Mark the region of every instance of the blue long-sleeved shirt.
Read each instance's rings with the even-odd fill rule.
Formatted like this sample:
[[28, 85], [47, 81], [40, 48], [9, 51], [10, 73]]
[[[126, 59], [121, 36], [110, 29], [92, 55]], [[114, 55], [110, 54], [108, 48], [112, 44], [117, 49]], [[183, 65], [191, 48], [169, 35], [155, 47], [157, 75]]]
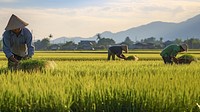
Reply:
[[3, 51], [8, 59], [10, 57], [14, 54], [22, 57], [23, 57], [27, 55], [31, 57], [34, 55], [34, 46], [32, 44], [32, 35], [30, 31], [26, 28], [23, 28], [21, 32], [18, 36], [16, 34], [9, 30], [4, 32], [3, 37]]

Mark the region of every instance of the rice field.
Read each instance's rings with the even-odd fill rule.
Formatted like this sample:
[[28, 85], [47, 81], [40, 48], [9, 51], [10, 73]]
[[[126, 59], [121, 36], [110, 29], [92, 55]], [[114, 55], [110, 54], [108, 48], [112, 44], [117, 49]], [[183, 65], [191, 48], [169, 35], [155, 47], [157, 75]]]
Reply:
[[[193, 62], [189, 65], [164, 65], [159, 54], [160, 50], [154, 51], [145, 50], [147, 51], [130, 51], [130, 53], [125, 56], [136, 55], [139, 57], [139, 61], [126, 61], [118, 59], [114, 61], [106, 61], [107, 56], [106, 51], [54, 51], [36, 52], [33, 58], [40, 60], [47, 60], [54, 61], [56, 64], [53, 70], [49, 70], [30, 72], [20, 71], [11, 71], [6, 69], [7, 63], [6, 59], [3, 53], [0, 53], [0, 101], [0, 112], [6, 112], [10, 111], [15, 112], [38, 112], [36, 111], [45, 112], [200, 112], [200, 108], [196, 105], [200, 103], [200, 89], [199, 85], [200, 79], [200, 62]], [[191, 54], [200, 59], [200, 51], [194, 50], [187, 53]]]

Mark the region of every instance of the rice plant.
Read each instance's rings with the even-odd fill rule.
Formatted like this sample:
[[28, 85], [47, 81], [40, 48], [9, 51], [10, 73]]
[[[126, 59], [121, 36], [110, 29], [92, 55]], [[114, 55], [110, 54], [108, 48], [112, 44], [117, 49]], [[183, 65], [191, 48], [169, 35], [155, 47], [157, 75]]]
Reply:
[[[171, 66], [167, 66], [167, 70], [160, 62], [154, 63], [139, 62], [134, 63], [128, 62], [125, 63], [120, 61], [112, 62], [87, 62], [87, 63], [79, 62], [65, 62], [65, 65], [54, 71], [43, 73], [40, 72], [29, 74], [19, 71], [14, 74], [10, 72], [1, 75], [2, 89], [1, 102], [7, 109], [11, 104], [12, 106], [11, 110], [32, 111], [33, 108], [38, 111], [62, 111], [66, 110], [79, 111], [123, 111], [121, 110], [134, 111], [183, 111], [192, 110], [195, 106], [195, 101], [199, 101], [198, 96], [199, 91], [196, 87], [199, 81], [198, 75], [200, 70], [194, 69], [190, 71], [191, 67], [184, 66], [185, 70], [178, 66], [180, 71]], [[63, 65], [63, 62], [57, 62], [59, 66]]]
[[[199, 76], [200, 72], [200, 64], [199, 62], [188, 65], [165, 65], [161, 60], [157, 61], [126, 61], [120, 60], [112, 61], [98, 60], [82, 61], [69, 60], [65, 61], [55, 61], [57, 67], [52, 70], [48, 69], [42, 72], [39, 71], [25, 72], [21, 70], [16, 71], [12, 71], [5, 69], [0, 70], [0, 111], [4, 112], [11, 111], [16, 111], [33, 112], [37, 111], [46, 112], [112, 112], [166, 112], [197, 112], [200, 110], [197, 104], [200, 104], [200, 90], [199, 86], [200, 78]], [[1, 61], [2, 68], [6, 68], [6, 61]]]

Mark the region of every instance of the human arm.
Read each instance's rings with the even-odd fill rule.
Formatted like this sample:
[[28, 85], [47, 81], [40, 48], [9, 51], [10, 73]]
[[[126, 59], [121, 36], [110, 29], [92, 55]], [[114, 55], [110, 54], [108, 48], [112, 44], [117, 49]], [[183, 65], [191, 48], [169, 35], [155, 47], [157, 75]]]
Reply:
[[3, 51], [5, 54], [8, 60], [10, 60], [15, 63], [14, 64], [16, 67], [19, 63], [20, 62], [16, 59], [14, 57], [13, 53], [11, 51], [11, 44], [10, 39], [11, 41], [10, 37], [11, 39], [9, 32], [10, 31], [6, 31], [5, 33], [4, 31], [3, 38]]
[[8, 60], [12, 60], [10, 61], [14, 62], [14, 63], [16, 67], [19, 63], [19, 60], [15, 59], [13, 53], [11, 51], [11, 44], [10, 39], [11, 41], [10, 37], [11, 39], [10, 32], [9, 31], [5, 31], [3, 35], [3, 51], [5, 54]]
[[10, 39], [11, 41], [10, 37], [11, 39], [10, 34], [8, 31], [5, 31], [3, 35], [3, 51], [7, 58], [9, 59], [13, 54], [11, 51], [11, 44]]
[[178, 49], [174, 48], [170, 55], [174, 63], [175, 62], [177, 65], [178, 63], [178, 59], [176, 57], [178, 53], [180, 50], [181, 49]]
[[27, 29], [25, 29], [27, 38], [26, 37], [26, 42], [28, 50], [28, 55], [27, 55], [23, 58], [29, 59], [30, 57], [31, 59], [34, 54], [34, 47], [32, 43], [32, 36], [31, 32]]
[[12, 60], [10, 61], [14, 62], [15, 66], [18, 66], [19, 62], [20, 61], [16, 59], [15, 60], [14, 55], [13, 55], [7, 59]]
[[122, 59], [126, 59], [125, 55], [121, 54], [116, 56], [120, 58]]
[[178, 64], [178, 59], [174, 57], [172, 57], [173, 61], [177, 64]]

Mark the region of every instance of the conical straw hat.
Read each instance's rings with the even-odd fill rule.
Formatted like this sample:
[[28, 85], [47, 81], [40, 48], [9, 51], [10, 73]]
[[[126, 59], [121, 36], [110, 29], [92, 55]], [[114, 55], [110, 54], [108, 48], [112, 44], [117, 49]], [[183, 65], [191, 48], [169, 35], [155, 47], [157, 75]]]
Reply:
[[25, 22], [16, 16], [17, 15], [12, 14], [12, 16], [11, 16], [7, 25], [5, 29], [6, 30], [11, 30], [19, 28], [23, 28], [29, 24]]
[[188, 45], [185, 43], [183, 43], [179, 45], [185, 50], [183, 51], [186, 51], [187, 53], [188, 49]]

